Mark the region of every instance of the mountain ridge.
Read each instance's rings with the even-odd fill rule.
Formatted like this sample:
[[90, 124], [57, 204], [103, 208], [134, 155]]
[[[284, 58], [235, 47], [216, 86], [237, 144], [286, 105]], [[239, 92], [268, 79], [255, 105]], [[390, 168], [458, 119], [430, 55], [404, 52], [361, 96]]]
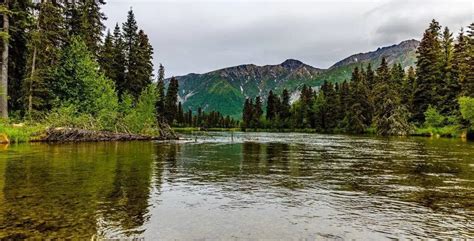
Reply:
[[324, 81], [339, 82], [349, 79], [353, 69], [357, 66], [365, 66], [370, 62], [375, 69], [379, 64], [383, 56], [387, 58], [388, 64], [401, 63], [403, 67], [413, 66], [416, 59], [416, 49], [419, 43], [417, 40], [411, 39], [390, 46], [382, 47], [372, 51], [354, 54], [337, 62], [328, 69], [314, 67], [296, 59], [287, 59], [279, 64], [267, 65], [244, 64], [227, 67], [201, 74], [193, 73], [176, 77], [180, 85], [179, 101], [183, 102], [184, 108], [196, 111], [200, 107], [205, 111], [217, 110], [225, 115], [229, 115], [235, 118], [240, 118], [242, 106], [247, 97], [253, 98], [258, 95], [264, 99], [270, 90], [280, 93], [285, 88], [296, 94], [299, 87], [305, 84], [314, 87], [320, 86]]

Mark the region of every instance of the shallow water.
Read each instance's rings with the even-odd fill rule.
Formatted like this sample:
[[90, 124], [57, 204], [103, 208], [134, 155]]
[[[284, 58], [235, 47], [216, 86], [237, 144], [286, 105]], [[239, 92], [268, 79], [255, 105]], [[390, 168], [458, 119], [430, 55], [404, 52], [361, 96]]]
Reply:
[[441, 238], [445, 237], [474, 238], [474, 143], [446, 139], [406, 138], [379, 139], [371, 137], [361, 137], [307, 134], [243, 133], [205, 133], [186, 136], [190, 140], [170, 143], [148, 142], [64, 144], [59, 145], [27, 144], [0, 148], [0, 238], [119, 238], [174, 239], [186, 240], [193, 239], [347, 239], [380, 240], [394, 238]]

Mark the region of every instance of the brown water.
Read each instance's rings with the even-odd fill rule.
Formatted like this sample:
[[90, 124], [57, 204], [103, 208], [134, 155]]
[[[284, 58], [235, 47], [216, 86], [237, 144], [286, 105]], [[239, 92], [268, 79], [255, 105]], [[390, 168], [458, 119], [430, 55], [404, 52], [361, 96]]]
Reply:
[[343, 239], [380, 240], [394, 238], [440, 238], [445, 237], [474, 238], [474, 143], [443, 139], [405, 138], [379, 139], [364, 137], [337, 136], [306, 134], [235, 133], [232, 142], [230, 133], [209, 133], [197, 136], [198, 142], [159, 143], [147, 142], [64, 144], [59, 145], [27, 144], [0, 148], [0, 238], [116, 238], [175, 239], [185, 240], [194, 239]]

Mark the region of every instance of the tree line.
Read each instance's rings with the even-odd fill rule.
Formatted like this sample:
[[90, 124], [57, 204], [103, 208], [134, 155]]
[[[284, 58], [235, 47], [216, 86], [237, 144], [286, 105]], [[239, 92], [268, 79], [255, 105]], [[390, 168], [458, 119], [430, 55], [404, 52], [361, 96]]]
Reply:
[[165, 88], [166, 85], [164, 77], [164, 67], [160, 65], [157, 86], [158, 90], [157, 111], [158, 121], [168, 123], [176, 127], [185, 127], [208, 128], [234, 128], [239, 127], [239, 121], [235, 120], [229, 116], [225, 116], [217, 111], [204, 112], [200, 107], [195, 113], [192, 109], [185, 110], [181, 101], [180, 102], [178, 97], [179, 89], [179, 82], [174, 76], [169, 80], [168, 87]]
[[455, 129], [468, 128], [474, 124], [474, 55], [474, 24], [470, 25], [466, 34], [462, 28], [455, 41], [447, 26], [443, 31], [439, 23], [433, 20], [425, 31], [417, 52], [416, 69], [411, 67], [406, 70], [397, 62], [390, 67], [384, 57], [375, 71], [370, 64], [354, 68], [350, 81], [339, 83], [324, 82], [320, 87], [314, 89], [305, 85], [301, 89], [299, 100], [290, 105], [289, 91], [284, 89], [280, 97], [270, 90], [266, 103], [266, 109], [264, 113], [261, 97], [246, 100], [243, 109], [243, 128], [297, 128], [301, 129], [310, 128], [319, 132], [332, 133], [336, 132], [351, 133], [364, 133], [372, 131], [380, 135], [408, 135], [418, 127], [442, 128], [451, 126]]
[[2, 31], [0, 35], [2, 44], [2, 66], [0, 88], [0, 115], [3, 119], [45, 121], [52, 125], [60, 125], [109, 130], [136, 132], [149, 132], [164, 123], [181, 126], [197, 126], [204, 125], [210, 127], [235, 126], [237, 122], [216, 112], [206, 113], [198, 112], [193, 117], [193, 112], [184, 111], [178, 100], [179, 85], [176, 78], [172, 78], [166, 87], [164, 67], [160, 65], [158, 72], [158, 81], [154, 81], [154, 68], [152, 63], [154, 50], [145, 31], [139, 28], [134, 12], [130, 8], [125, 22], [121, 24], [117, 23], [114, 29], [106, 31], [104, 23], [106, 17], [101, 9], [106, 2], [102, 0], [44, 0], [40, 1], [22, 0], [5, 0], [0, 8]]

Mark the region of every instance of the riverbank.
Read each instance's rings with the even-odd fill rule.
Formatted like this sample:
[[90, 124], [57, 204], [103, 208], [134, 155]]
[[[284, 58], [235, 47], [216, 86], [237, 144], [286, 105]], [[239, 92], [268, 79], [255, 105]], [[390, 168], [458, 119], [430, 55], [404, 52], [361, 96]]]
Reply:
[[[292, 128], [276, 129], [272, 128], [268, 129], [248, 129], [244, 130], [241, 128], [203, 128], [191, 127], [183, 128], [172, 128], [175, 132], [180, 133], [205, 132], [240, 132], [238, 131], [247, 132], [258, 132], [281, 133], [308, 133], [331, 134], [351, 134], [349, 133], [340, 132], [326, 133], [322, 133], [310, 128], [300, 129], [290, 129]], [[441, 128], [425, 127], [416, 128], [414, 132], [408, 136], [428, 137], [443, 138], [460, 138], [465, 139], [474, 140], [474, 133], [470, 132], [466, 129], [459, 128], [458, 126], [446, 126]], [[375, 129], [369, 127], [366, 132], [360, 135], [372, 136], [376, 135]]]
[[64, 127], [53, 128], [40, 124], [10, 124], [0, 123], [0, 144], [35, 142], [92, 142], [115, 141], [153, 140], [169, 140], [178, 139], [178, 137], [169, 126], [160, 127], [158, 131], [159, 135], [149, 135], [130, 133], [126, 133], [106, 131]]

